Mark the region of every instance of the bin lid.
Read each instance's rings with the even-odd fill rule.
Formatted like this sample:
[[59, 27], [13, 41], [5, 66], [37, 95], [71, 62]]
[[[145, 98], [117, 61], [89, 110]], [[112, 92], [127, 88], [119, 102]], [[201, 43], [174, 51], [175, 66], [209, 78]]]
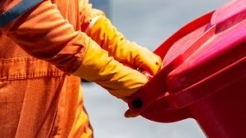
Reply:
[[205, 78], [227, 66], [246, 55], [246, 0], [237, 0], [231, 2], [219, 9], [214, 12], [209, 23], [197, 29], [185, 36], [184, 36], [174, 43], [163, 60], [163, 66], [170, 64], [174, 65], [172, 71], [168, 74], [167, 79], [168, 86], [170, 91], [177, 91], [185, 88]]

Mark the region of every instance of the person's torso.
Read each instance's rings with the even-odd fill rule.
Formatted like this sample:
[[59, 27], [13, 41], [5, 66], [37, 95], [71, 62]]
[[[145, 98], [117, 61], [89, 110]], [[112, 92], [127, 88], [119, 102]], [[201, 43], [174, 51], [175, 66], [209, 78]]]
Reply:
[[[70, 136], [73, 137], [71, 133], [77, 134], [78, 137], [82, 137], [82, 132], [78, 132], [77, 129], [83, 127], [83, 131], [88, 131], [86, 135], [90, 136], [91, 132], [88, 128], [90, 127], [87, 121], [87, 115], [83, 112], [80, 85], [80, 78], [70, 75], [70, 76], [66, 74], [47, 62], [31, 57], [10, 39], [0, 33], [0, 105], [1, 109], [0, 114], [0, 138], [10, 138], [14, 137], [19, 138], [34, 138], [57, 137], [61, 138]], [[53, 0], [60, 10], [63, 17], [71, 23], [76, 30], [80, 29], [79, 13], [78, 8], [78, 0]], [[81, 119], [80, 111], [85, 119]], [[85, 126], [78, 126], [84, 123]]]

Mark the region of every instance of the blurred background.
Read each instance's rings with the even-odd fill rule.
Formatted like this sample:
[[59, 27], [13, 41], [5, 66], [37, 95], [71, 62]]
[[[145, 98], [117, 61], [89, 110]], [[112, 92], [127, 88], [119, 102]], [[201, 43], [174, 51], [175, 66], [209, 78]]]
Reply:
[[[153, 0], [90, 0], [94, 7], [104, 10], [107, 15], [118, 30], [122, 32], [128, 39], [148, 48], [153, 51], [172, 34], [187, 23], [204, 14], [218, 8], [230, 0]], [[124, 113], [128, 108], [126, 104], [112, 96], [105, 90], [99, 86], [93, 83], [83, 83], [85, 103], [93, 128], [94, 128], [95, 138], [205, 138], [205, 136], [194, 119], [188, 119], [172, 123], [160, 123], [152, 122], [140, 117], [129, 119], [124, 118]]]

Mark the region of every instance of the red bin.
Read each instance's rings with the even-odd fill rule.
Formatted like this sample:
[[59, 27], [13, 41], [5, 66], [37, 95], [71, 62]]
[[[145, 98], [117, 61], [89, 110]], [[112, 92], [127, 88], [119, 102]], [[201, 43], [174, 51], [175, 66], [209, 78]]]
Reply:
[[246, 122], [246, 0], [233, 0], [216, 10], [202, 16], [186, 25], [175, 33], [160, 45], [154, 52], [164, 59], [162, 68], [151, 80], [129, 99], [128, 105], [132, 111], [139, 112], [141, 116], [152, 121], [165, 123], [169, 123], [182, 120], [187, 118], [191, 118], [195, 119], [207, 137], [212, 138], [246, 138], [246, 132], [245, 128]]

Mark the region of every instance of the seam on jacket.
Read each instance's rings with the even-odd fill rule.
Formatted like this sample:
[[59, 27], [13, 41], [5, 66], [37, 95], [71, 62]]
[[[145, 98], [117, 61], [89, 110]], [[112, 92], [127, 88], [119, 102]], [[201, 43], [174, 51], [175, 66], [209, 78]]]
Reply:
[[64, 73], [54, 66], [44, 61], [36, 59], [37, 58], [20, 57], [18, 58], [1, 59], [0, 62], [1, 69], [0, 76], [0, 81], [11, 80], [24, 79], [28, 79], [47, 76], [53, 77], [56, 76], [62, 76]]
[[0, 28], [2, 28], [7, 25], [20, 16], [26, 12], [30, 9], [35, 6], [41, 2], [43, 1], [41, 0], [22, 0], [22, 1], [10, 9], [0, 15]]

